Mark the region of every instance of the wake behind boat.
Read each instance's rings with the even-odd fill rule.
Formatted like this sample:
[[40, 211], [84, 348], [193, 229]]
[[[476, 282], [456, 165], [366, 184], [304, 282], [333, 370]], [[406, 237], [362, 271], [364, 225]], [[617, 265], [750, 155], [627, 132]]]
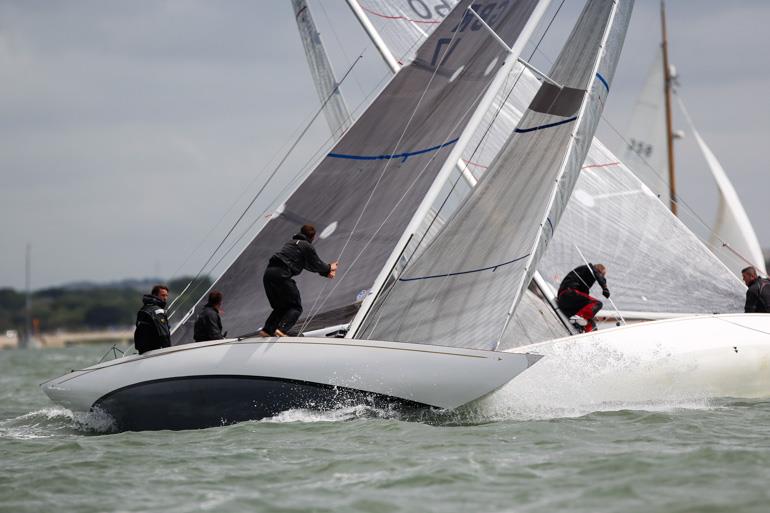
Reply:
[[354, 341], [336, 338], [287, 337], [283, 338], [253, 338], [194, 343], [121, 358], [70, 373], [42, 384], [43, 391], [55, 402], [76, 412], [100, 411], [109, 414], [118, 430], [175, 429], [203, 428], [273, 416], [287, 410], [305, 408], [325, 410], [352, 404], [364, 404], [401, 410], [430, 407], [456, 408], [501, 387], [538, 360], [540, 356], [377, 341]]

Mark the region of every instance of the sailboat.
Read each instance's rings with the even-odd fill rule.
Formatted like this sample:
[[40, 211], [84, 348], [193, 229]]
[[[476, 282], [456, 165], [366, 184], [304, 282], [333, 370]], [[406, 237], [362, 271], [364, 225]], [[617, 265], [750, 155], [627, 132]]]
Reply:
[[673, 111], [674, 95], [691, 133], [694, 138], [706, 164], [706, 172], [713, 178], [718, 194], [718, 207], [707, 241], [709, 248], [738, 276], [742, 268], [753, 264], [761, 273], [766, 274], [764, 257], [758, 240], [749, 218], [731, 181], [714, 154], [696, 129], [679, 91], [675, 86], [678, 81], [675, 68], [669, 62], [667, 33], [664, 0], [661, 0], [660, 9], [662, 43], [648, 74], [647, 79], [634, 109], [628, 133], [629, 142], [622, 160], [631, 166], [645, 183], [671, 210], [675, 215], [679, 214], [676, 182], [674, 141], [684, 137], [684, 132], [673, 130]]
[[[490, 397], [505, 394], [507, 404], [543, 408], [556, 404], [570, 408], [590, 404], [589, 409], [603, 403], [624, 404], [722, 397], [769, 397], [770, 381], [763, 367], [770, 357], [770, 316], [728, 313], [743, 311], [744, 286], [632, 171], [599, 141], [594, 139], [564, 214], [508, 329], [518, 331], [500, 342], [501, 350], [534, 351], [546, 355], [537, 366], [520, 375], [503, 391]], [[559, 323], [552, 298], [563, 275], [580, 262], [579, 245], [591, 260], [609, 264], [613, 297], [623, 313], [607, 312], [638, 319], [659, 321], [602, 330], [598, 333], [573, 336]], [[508, 86], [500, 91], [470, 150], [463, 155], [464, 169], [475, 175], [468, 181], [466, 173], [456, 173], [452, 194], [473, 188], [501, 147], [504, 136], [511, 132], [538, 88], [538, 76], [524, 65], [512, 69]], [[349, 0], [388, 63], [409, 63], [416, 42], [426, 37], [443, 16], [436, 5], [429, 9], [408, 1]], [[430, 210], [430, 241], [455, 211], [446, 205], [461, 202], [447, 195], [441, 211]]]
[[[322, 227], [317, 245], [320, 255], [338, 254], [343, 269], [328, 292], [318, 281], [298, 279], [306, 297], [324, 296], [313, 317], [327, 325], [349, 320], [357, 312], [357, 299], [396, 248], [396, 242], [436, 178], [453, 158], [453, 152], [468, 138], [466, 126], [472, 120], [476, 103], [495, 93], [493, 86], [508, 62], [515, 62], [549, 2], [532, 0], [501, 3], [491, 1], [474, 4], [469, 0], [460, 3], [420, 47], [413, 62], [403, 68], [301, 185], [286, 200], [215, 285], [228, 296], [228, 328], [233, 331], [250, 332], [269, 309], [258, 280], [271, 253], [305, 221]], [[118, 429], [181, 429], [213, 426], [274, 415], [287, 409], [306, 407], [324, 408], [353, 401], [409, 407], [456, 408], [498, 389], [539, 360], [539, 355], [385, 340], [315, 337], [258, 338], [245, 336], [232, 340], [191, 343], [190, 324], [184, 322], [175, 330], [173, 347], [125, 357], [71, 372], [41, 385], [43, 390], [53, 401], [75, 411], [100, 410], [112, 416]], [[596, 42], [580, 45], [590, 57], [584, 66], [593, 67], [603, 53]], [[604, 34], [626, 28], [608, 22]], [[620, 50], [609, 53], [612, 70]]]

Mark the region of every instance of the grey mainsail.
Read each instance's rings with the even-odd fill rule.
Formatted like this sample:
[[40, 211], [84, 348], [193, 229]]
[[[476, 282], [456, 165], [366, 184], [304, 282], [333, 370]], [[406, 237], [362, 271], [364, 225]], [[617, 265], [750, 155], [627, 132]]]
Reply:
[[632, 1], [589, 0], [549, 75], [562, 89], [546, 82], [541, 87], [506, 145], [468, 198], [430, 244], [378, 298], [356, 337], [428, 343], [490, 349], [513, 344], [507, 338], [515, 331], [508, 329], [513, 311], [523, 295], [571, 193], [599, 120], [619, 56], [633, 5]]
[[[414, 61], [400, 71], [327, 156], [279, 209], [213, 286], [225, 294], [227, 327], [231, 334], [250, 332], [260, 327], [270, 310], [260, 279], [269, 258], [304, 223], [315, 224], [320, 235], [315, 245], [320, 256], [328, 261], [339, 259], [340, 269], [334, 282], [304, 274], [297, 279], [307, 310], [322, 326], [348, 322], [355, 312], [357, 304], [388, 257], [425, 192], [430, 187], [448, 152], [459, 136], [475, 102], [492, 80], [503, 59], [504, 51], [496, 40], [466, 13], [471, 0], [460, 3], [420, 48]], [[520, 0], [511, 2], [482, 1], [476, 3], [500, 36], [510, 45], [517, 39], [537, 4], [537, 0]], [[174, 344], [191, 342], [193, 315], [174, 332]], [[305, 327], [310, 330], [314, 325], [306, 322]]]

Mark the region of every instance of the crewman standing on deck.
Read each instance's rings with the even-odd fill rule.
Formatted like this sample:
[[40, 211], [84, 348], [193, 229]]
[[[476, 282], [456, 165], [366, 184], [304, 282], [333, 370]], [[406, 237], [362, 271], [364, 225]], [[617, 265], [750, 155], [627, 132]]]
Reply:
[[275, 254], [270, 259], [268, 265], [263, 276], [263, 281], [267, 297], [273, 310], [258, 335], [265, 337], [272, 336], [285, 336], [289, 329], [295, 324], [302, 312], [301, 297], [293, 277], [298, 275], [304, 270], [317, 273], [330, 279], [335, 278], [337, 267], [337, 262], [325, 263], [318, 256], [312, 244], [315, 237], [316, 231], [313, 225], [306, 224], [301, 227], [300, 231]]
[[564, 278], [560, 285], [558, 292], [557, 303], [561, 311], [575, 324], [582, 328], [584, 332], [590, 332], [597, 328], [593, 317], [604, 307], [602, 302], [590, 296], [589, 291], [597, 281], [602, 289], [603, 296], [608, 299], [611, 295], [606, 282], [606, 267], [602, 264], [589, 264], [574, 269]]

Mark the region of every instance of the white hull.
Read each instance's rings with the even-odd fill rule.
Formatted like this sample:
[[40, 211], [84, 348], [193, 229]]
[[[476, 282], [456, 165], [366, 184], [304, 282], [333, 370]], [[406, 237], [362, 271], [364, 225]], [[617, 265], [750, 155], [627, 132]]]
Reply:
[[484, 407], [494, 412], [501, 409], [517, 414], [580, 414], [603, 409], [615, 409], [655, 403], [673, 405], [716, 398], [770, 398], [770, 314], [730, 314], [679, 318], [629, 325], [522, 347], [515, 350], [535, 352], [544, 356], [541, 362], [484, 401]]
[[53, 401], [74, 411], [87, 412], [93, 408], [103, 410], [115, 418], [118, 429], [178, 429], [202, 427], [270, 416], [287, 409], [303, 407], [330, 407], [348, 401], [375, 401], [421, 407], [456, 408], [498, 389], [539, 359], [537, 355], [505, 353], [414, 344], [328, 338], [257, 338], [189, 344], [122, 358], [72, 372], [43, 384], [42, 389]]

